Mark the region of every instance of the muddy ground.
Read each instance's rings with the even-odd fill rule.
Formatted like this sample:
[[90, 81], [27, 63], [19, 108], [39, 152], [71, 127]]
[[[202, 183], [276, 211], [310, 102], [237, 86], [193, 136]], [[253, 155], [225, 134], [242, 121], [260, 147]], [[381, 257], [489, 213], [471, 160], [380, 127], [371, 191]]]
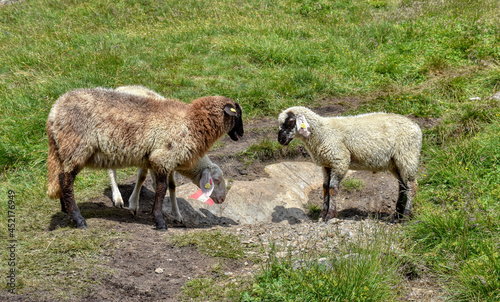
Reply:
[[[186, 281], [199, 276], [216, 277], [222, 270], [225, 274], [247, 276], [258, 270], [258, 266], [247, 259], [235, 260], [222, 260], [201, 254], [193, 247], [177, 247], [171, 244], [168, 239], [171, 235], [194, 231], [191, 229], [170, 223], [170, 228], [165, 232], [156, 231], [149, 214], [153, 201], [154, 194], [148, 177], [141, 194], [141, 206], [138, 216], [133, 216], [127, 209], [114, 209], [116, 214], [99, 216], [90, 219], [92, 225], [104, 225], [117, 231], [130, 232], [130, 239], [116, 244], [114, 250], [107, 250], [103, 256], [103, 263], [112, 273], [98, 274], [94, 275], [95, 283], [81, 301], [179, 301], [182, 288]], [[227, 180], [244, 180], [251, 181], [265, 176], [264, 167], [277, 161], [312, 161], [300, 146], [284, 155], [276, 154], [264, 161], [257, 159], [250, 160], [236, 154], [265, 139], [277, 140], [277, 121], [273, 118], [261, 118], [245, 122], [245, 135], [239, 143], [232, 142], [226, 135], [217, 149], [209, 153], [212, 160], [221, 166]], [[391, 174], [364, 172], [355, 174], [357, 178], [362, 179], [365, 185], [360, 191], [355, 190], [351, 192], [342, 191], [340, 198], [362, 202], [377, 194], [387, 200], [377, 214], [388, 213], [394, 210], [397, 186]], [[302, 224], [307, 229], [316, 230], [321, 226], [319, 222], [312, 221], [286, 221], [265, 226], [243, 226], [237, 225], [217, 226], [225, 231], [244, 236], [243, 241], [251, 242], [255, 239], [252, 232], [263, 233], [271, 229], [288, 234]], [[408, 293], [402, 301], [439, 301], [439, 290], [434, 287], [429, 279], [408, 280]], [[314, 110], [320, 114], [327, 116], [339, 115], [358, 106], [362, 102], [357, 99], [345, 99], [341, 100], [324, 100], [321, 107]], [[113, 208], [109, 188], [99, 197], [83, 203], [80, 207], [83, 213], [90, 211], [97, 213], [102, 209]], [[343, 212], [339, 225], [344, 221], [359, 221], [374, 214], [366, 211], [358, 211], [351, 209]], [[135, 182], [135, 176], [131, 175], [127, 181], [119, 185], [124, 200], [128, 200]], [[320, 205], [322, 199], [320, 189], [309, 193], [310, 202]], [[67, 225], [67, 219], [55, 219], [49, 229]], [[422, 127], [431, 127], [438, 121], [430, 120], [417, 120]], [[181, 184], [187, 181], [179, 176], [176, 183]]]

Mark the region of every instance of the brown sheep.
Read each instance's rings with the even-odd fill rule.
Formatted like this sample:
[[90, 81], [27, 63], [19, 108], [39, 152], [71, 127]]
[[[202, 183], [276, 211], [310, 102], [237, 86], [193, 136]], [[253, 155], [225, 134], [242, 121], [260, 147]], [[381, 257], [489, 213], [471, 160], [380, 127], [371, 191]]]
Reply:
[[108, 169], [114, 169], [132, 166], [153, 170], [156, 178], [156, 192], [153, 210], [153, 216], [157, 229], [166, 230], [166, 224], [161, 210], [168, 185], [173, 185], [173, 174], [176, 169], [188, 169], [194, 166], [199, 159], [204, 156], [215, 142], [226, 133], [236, 142], [243, 134], [242, 113], [241, 106], [229, 98], [218, 96], [203, 97], [186, 104], [176, 100], [161, 101], [153, 97], [144, 97], [102, 88], [94, 89], [79, 89], [66, 93], [57, 100], [50, 111], [46, 128], [49, 140], [48, 169], [48, 195], [52, 198], [60, 198], [62, 211], [68, 213], [79, 229], [88, 227], [74, 199], [73, 185], [76, 175], [85, 167]]

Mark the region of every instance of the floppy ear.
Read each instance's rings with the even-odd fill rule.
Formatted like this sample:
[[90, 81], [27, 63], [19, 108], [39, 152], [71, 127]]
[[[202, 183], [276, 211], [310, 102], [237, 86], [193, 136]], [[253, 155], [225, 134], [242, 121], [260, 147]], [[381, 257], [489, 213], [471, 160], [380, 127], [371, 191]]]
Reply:
[[228, 105], [225, 105], [224, 109], [225, 113], [231, 116], [233, 116], [237, 117], [238, 115], [237, 109], [232, 105], [230, 104], [226, 104]]
[[303, 114], [300, 114], [296, 115], [296, 128], [298, 131], [303, 137], [308, 138], [310, 134], [310, 127], [304, 115]]
[[210, 196], [214, 189], [214, 183], [210, 173], [209, 169], [204, 169], [200, 180], [200, 186], [199, 186], [202, 191], [202, 193], [206, 195], [206, 196]]

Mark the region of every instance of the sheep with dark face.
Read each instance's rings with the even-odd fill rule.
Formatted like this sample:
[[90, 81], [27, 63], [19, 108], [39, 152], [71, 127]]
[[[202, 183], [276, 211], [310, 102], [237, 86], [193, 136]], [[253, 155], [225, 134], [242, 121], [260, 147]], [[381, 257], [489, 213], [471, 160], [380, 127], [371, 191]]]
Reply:
[[411, 215], [412, 205], [417, 188], [417, 182], [416, 177], [422, 143], [422, 133], [420, 127], [409, 119], [401, 115], [382, 113], [375, 113], [344, 117], [322, 117], [305, 107], [292, 107], [283, 111], [279, 116], [279, 127], [278, 140], [280, 144], [287, 145], [294, 137], [298, 137], [305, 145], [315, 163], [323, 168], [324, 183], [323, 187], [324, 199], [323, 206], [320, 216], [325, 221], [337, 216], [335, 197], [338, 192], [340, 183], [349, 169], [358, 170], [383, 171], [388, 170], [399, 180], [399, 195], [396, 205], [396, 216], [401, 217], [407, 217]]
[[[226, 189], [222, 171], [218, 165], [214, 163], [206, 155], [199, 160], [193, 168], [185, 170], [176, 170], [177, 172], [190, 179], [193, 183], [197, 184], [200, 188], [205, 189], [205, 179], [212, 179], [214, 187], [210, 196], [216, 203], [220, 203], [224, 202], [226, 195]], [[139, 196], [142, 185], [144, 183], [147, 173], [146, 169], [140, 168], [138, 173], [136, 185], [129, 199], [129, 209], [136, 214], [139, 208]], [[141, 86], [124, 86], [114, 89], [117, 91], [128, 93], [135, 95], [147, 97], [153, 97], [165, 101], [164, 97], [154, 91]], [[116, 177], [116, 170], [109, 169], [108, 173], [111, 185], [113, 202], [116, 207], [124, 207], [123, 199], [118, 188]], [[171, 213], [177, 222], [182, 222], [183, 219], [178, 206], [175, 190], [175, 186], [169, 186], [169, 191], [171, 203]], [[150, 174], [153, 181], [153, 187], [155, 187], [155, 181], [154, 174], [150, 169]], [[164, 203], [163, 210], [164, 215], [168, 215], [168, 209]]]
[[67, 213], [80, 229], [88, 227], [74, 199], [73, 185], [76, 176], [84, 167], [114, 169], [134, 166], [146, 169], [152, 169], [156, 179], [156, 192], [153, 210], [153, 216], [157, 229], [166, 230], [166, 224], [162, 213], [163, 201], [168, 186], [176, 186], [172, 177], [175, 170], [191, 169], [206, 153], [216, 141], [226, 133], [236, 142], [243, 134], [241, 106], [232, 100], [221, 96], [202, 97], [187, 104], [174, 100], [160, 101], [153, 97], [144, 97], [102, 88], [95, 89], [80, 89], [66, 93], [55, 102], [49, 115], [46, 128], [49, 140], [48, 169], [48, 196], [54, 198], [60, 198], [62, 210]]

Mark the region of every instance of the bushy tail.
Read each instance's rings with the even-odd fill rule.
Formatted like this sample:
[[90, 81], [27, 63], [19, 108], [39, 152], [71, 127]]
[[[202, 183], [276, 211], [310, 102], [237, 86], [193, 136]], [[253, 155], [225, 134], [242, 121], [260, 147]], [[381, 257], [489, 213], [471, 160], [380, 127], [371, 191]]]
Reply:
[[59, 175], [62, 171], [62, 166], [60, 161], [57, 147], [56, 142], [54, 138], [50, 123], [47, 123], [47, 128], [46, 128], [48, 136], [49, 146], [47, 163], [48, 173], [48, 187], [47, 194], [51, 199], [60, 198], [62, 194], [59, 179]]

